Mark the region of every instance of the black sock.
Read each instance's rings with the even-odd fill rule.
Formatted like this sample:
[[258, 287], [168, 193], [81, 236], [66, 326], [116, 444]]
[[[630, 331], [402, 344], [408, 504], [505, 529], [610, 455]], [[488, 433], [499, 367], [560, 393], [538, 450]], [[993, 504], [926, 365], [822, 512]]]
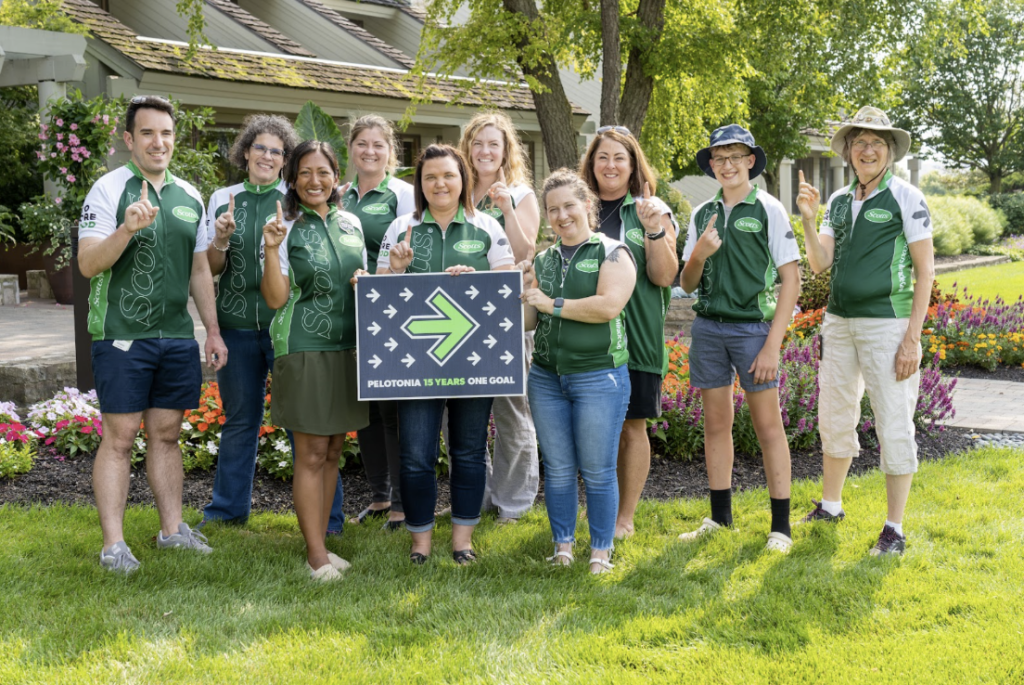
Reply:
[[771, 511], [772, 515], [771, 532], [779, 532], [791, 538], [790, 515], [790, 498], [780, 499], [770, 498]]
[[731, 507], [731, 488], [719, 490], [710, 489], [710, 497], [712, 514], [711, 515], [712, 520], [720, 525], [731, 526], [733, 522]]

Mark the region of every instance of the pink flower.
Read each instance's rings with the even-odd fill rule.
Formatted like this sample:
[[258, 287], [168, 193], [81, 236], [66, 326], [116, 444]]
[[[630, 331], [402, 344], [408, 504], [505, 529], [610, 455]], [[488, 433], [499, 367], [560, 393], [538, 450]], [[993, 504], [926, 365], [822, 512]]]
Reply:
[[80, 432], [84, 434], [88, 434], [92, 433], [93, 429], [94, 428], [90, 425], [91, 426], [85, 426], [81, 428]]
[[55, 122], [58, 127], [62, 127], [63, 125], [63, 121], [61, 118], [57, 118]]
[[72, 160], [75, 162], [79, 162], [81, 161], [81, 157], [76, 153], [72, 155]]
[[112, 146], [108, 151], [108, 155], [113, 155], [115, 154], [115, 150]]
[[55, 424], [55, 430], [61, 430], [67, 427], [71, 422], [67, 419], [59, 421]]
[[51, 152], [50, 155], [51, 158], [56, 158], [57, 154], [56, 152]]
[[56, 134], [56, 138], [58, 141], [62, 141], [64, 136], [63, 137], [63, 133], [58, 133]]
[[45, 132], [47, 131], [49, 127], [48, 124], [44, 123], [42, 123], [41, 125], [41, 129], [44, 133]]
[[54, 203], [58, 205], [60, 205], [62, 201], [62, 198], [58, 196], [54, 198]]
[[38, 136], [39, 140], [45, 141], [48, 140], [48, 139], [45, 133], [40, 133]]
[[100, 118], [98, 114], [97, 115], [96, 114], [92, 120], [93, 124], [94, 123], [98, 122]]
[[76, 146], [80, 144], [80, 139], [74, 134], [70, 134], [69, 137], [69, 142], [72, 146]]
[[38, 159], [43, 160], [41, 159], [45, 159], [45, 156], [43, 152], [39, 151], [37, 151], [36, 154]]
[[78, 129], [78, 127], [77, 123], [73, 123], [70, 125], [70, 129], [73, 131]]
[[[109, 124], [109, 116], [105, 114], [104, 114], [102, 118], [103, 123], [105, 124]], [[116, 124], [116, 119], [115, 122]]]
[[91, 154], [89, 150], [83, 148], [81, 153], [83, 157], [87, 159], [90, 158]]
[[69, 183], [73, 183], [76, 181], [76, 177], [73, 175], [70, 175], [70, 174], [66, 176], [66, 178]]
[[67, 174], [68, 172], [67, 168], [65, 167], [60, 167], [60, 173], [63, 174]]
[[48, 445], [52, 445], [55, 441], [56, 437], [50, 437], [45, 440], [45, 444]]
[[115, 124], [119, 123], [119, 118], [115, 116], [114, 121]]

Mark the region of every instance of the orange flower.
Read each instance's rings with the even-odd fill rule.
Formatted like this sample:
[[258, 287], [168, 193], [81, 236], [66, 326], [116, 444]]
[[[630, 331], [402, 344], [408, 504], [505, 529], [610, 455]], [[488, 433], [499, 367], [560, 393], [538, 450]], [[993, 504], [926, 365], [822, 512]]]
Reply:
[[226, 417], [222, 415], [217, 420], [217, 421], [219, 425], [223, 425], [226, 421]]
[[190, 423], [194, 424], [199, 421], [199, 416], [192, 414], [187, 417], [187, 419]]
[[205, 423], [199, 423], [197, 427], [199, 431], [204, 432], [208, 430], [209, 426], [208, 424], [204, 422]]

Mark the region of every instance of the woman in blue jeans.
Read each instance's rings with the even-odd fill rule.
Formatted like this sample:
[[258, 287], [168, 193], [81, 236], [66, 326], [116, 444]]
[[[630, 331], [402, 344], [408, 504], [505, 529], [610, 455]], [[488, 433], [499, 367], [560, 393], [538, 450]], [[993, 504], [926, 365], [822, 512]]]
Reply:
[[590, 571], [596, 575], [613, 569], [610, 562], [619, 498], [616, 468], [619, 437], [630, 397], [627, 350], [623, 311], [636, 283], [636, 265], [628, 248], [621, 242], [595, 232], [597, 199], [582, 178], [563, 168], [545, 180], [541, 203], [559, 241], [536, 257], [532, 265], [523, 262], [526, 329], [536, 328], [533, 364], [528, 377], [528, 396], [538, 435], [545, 471], [545, 498], [556, 551], [549, 561], [560, 566], [572, 563], [578, 504], [577, 472], [585, 482], [591, 542]]
[[[443, 398], [400, 401], [398, 410], [401, 469], [400, 487], [407, 527], [412, 535], [411, 562], [422, 565], [430, 555], [437, 492], [435, 468], [439, 455], [439, 440], [443, 411], [448, 408], [448, 450], [451, 471], [452, 537], [453, 560], [462, 565], [476, 560], [471, 543], [472, 533], [480, 518], [486, 475], [487, 430], [493, 398]], [[450, 145], [429, 145], [417, 159], [414, 181], [415, 212], [397, 218], [388, 228], [379, 250], [377, 274], [432, 273], [446, 272], [454, 276], [475, 271], [510, 270], [515, 262], [507, 237], [498, 223], [490, 216], [474, 209], [470, 199], [471, 183], [464, 157]]]
[[[260, 428], [263, 418], [268, 373], [273, 371], [274, 355], [269, 329], [274, 313], [267, 305], [260, 292], [264, 251], [262, 228], [276, 211], [277, 202], [285, 197], [286, 187], [281, 178], [282, 169], [299, 141], [289, 121], [281, 116], [257, 114], [247, 117], [229, 153], [229, 160], [247, 173], [247, 181], [217, 190], [211, 196], [206, 215], [206, 224], [210, 244], [207, 253], [213, 275], [220, 274], [217, 309], [222, 336], [230, 352], [231, 362], [216, 373], [225, 416], [211, 501], [204, 509], [204, 520], [244, 524], [249, 516]], [[330, 531], [341, 533], [343, 526], [341, 486], [339, 481], [331, 517]]]

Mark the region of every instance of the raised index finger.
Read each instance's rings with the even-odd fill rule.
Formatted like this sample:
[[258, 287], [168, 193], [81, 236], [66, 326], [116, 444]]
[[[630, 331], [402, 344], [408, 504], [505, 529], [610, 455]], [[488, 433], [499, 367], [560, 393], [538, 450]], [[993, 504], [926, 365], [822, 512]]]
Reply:
[[404, 240], [407, 244], [411, 244], [412, 223], [410, 222], [405, 234]]
[[798, 170], [799, 183], [801, 184], [805, 183], [805, 179], [804, 174], [802, 170]]
[[141, 189], [140, 202], [148, 202], [148, 182], [144, 179], [142, 183]]
[[645, 200], [647, 200], [651, 198], [650, 189], [649, 183], [645, 181], [643, 191], [643, 196]]
[[709, 230], [714, 228], [716, 220], [717, 220], [717, 213], [713, 215], [712, 215], [707, 225], [705, 230]]
[[283, 224], [284, 219], [283, 214], [282, 205], [279, 199], [276, 204], [277, 206], [276, 218], [278, 223]]
[[498, 176], [498, 181], [505, 185], [506, 182], [503, 167], [499, 167]]
[[233, 194], [229, 194], [229, 199], [228, 212], [233, 219], [235, 210], [234, 203], [234, 198]]

